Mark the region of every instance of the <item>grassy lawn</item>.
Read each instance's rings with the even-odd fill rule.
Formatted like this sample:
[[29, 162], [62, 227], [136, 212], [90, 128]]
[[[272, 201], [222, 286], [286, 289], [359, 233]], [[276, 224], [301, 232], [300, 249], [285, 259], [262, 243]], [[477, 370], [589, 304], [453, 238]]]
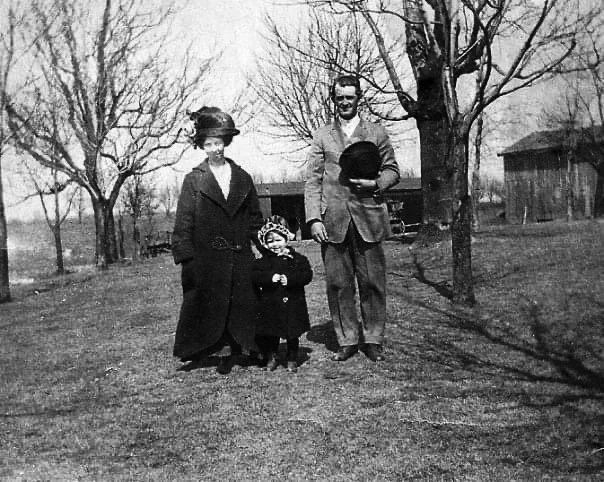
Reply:
[[[30, 269], [13, 289], [14, 302], [0, 306], [0, 479], [7, 480], [464, 480], [603, 480], [604, 469], [604, 222], [494, 227], [475, 234], [473, 247], [478, 305], [471, 309], [454, 308], [449, 301], [451, 252], [447, 246], [417, 247], [404, 242], [388, 241], [389, 285], [386, 360], [374, 365], [361, 354], [342, 364], [329, 361], [336, 344], [329, 321], [320, 256], [315, 244], [301, 241], [297, 248], [311, 258], [316, 277], [307, 290], [313, 328], [302, 340], [301, 367], [295, 375], [280, 369], [269, 374], [253, 366], [236, 366], [229, 376], [219, 376], [211, 365], [184, 372], [170, 354], [180, 301], [179, 270], [167, 255], [101, 272], [80, 267], [64, 278], [36, 278]], [[33, 261], [21, 259], [12, 264], [31, 268]]]

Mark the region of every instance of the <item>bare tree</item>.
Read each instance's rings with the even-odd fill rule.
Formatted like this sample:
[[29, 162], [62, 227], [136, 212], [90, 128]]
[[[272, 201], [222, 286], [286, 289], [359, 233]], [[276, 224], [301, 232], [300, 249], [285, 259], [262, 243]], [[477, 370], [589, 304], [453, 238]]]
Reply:
[[409, 168], [407, 169], [402, 169], [400, 172], [400, 174], [401, 178], [413, 178], [417, 177], [417, 175], [413, 168]]
[[369, 111], [372, 117], [377, 110], [383, 118], [399, 119], [396, 115], [397, 105], [391, 97], [384, 96], [383, 90], [388, 78], [375, 45], [371, 40], [371, 33], [363, 23], [354, 16], [352, 23], [348, 17], [334, 15], [317, 9], [309, 9], [307, 15], [299, 18], [295, 28], [284, 29], [272, 18], [266, 17], [265, 52], [258, 58], [256, 70], [250, 80], [250, 86], [254, 91], [267, 118], [269, 129], [263, 133], [280, 140], [279, 146], [290, 146], [288, 152], [294, 152], [310, 145], [313, 131], [333, 119], [333, 104], [329, 96], [329, 87], [333, 78], [343, 72], [354, 72], [368, 81], [361, 108]]
[[[562, 85], [562, 91], [554, 104], [544, 107], [542, 114], [548, 127], [556, 131], [556, 137], [561, 145], [562, 156], [566, 163], [566, 194], [567, 220], [573, 220], [576, 206], [582, 196], [585, 204], [585, 217], [597, 217], [604, 214], [604, 122], [602, 100], [602, 91], [604, 87], [602, 80], [602, 66], [593, 66], [593, 71], [568, 78]], [[579, 175], [578, 166], [579, 162], [588, 162], [593, 168], [597, 176], [594, 191], [586, 175]]]
[[[525, 0], [404, 0], [398, 4], [385, 0], [306, 0], [305, 4], [326, 9], [336, 15], [346, 14], [362, 18], [371, 31], [390, 82], [382, 92], [394, 96], [406, 114], [402, 118], [414, 118], [419, 132], [422, 169], [422, 188], [425, 224], [450, 228], [453, 252], [453, 301], [472, 305], [475, 301], [471, 263], [471, 195], [469, 191], [469, 142], [472, 126], [483, 111], [496, 100], [559, 73], [568, 61], [582, 33], [601, 18], [599, 2], [577, 4], [577, 8], [569, 9], [567, 2], [548, 0], [537, 2]], [[414, 75], [414, 85], [406, 87], [392, 53], [405, 52]], [[394, 30], [396, 22], [405, 33], [405, 42], [389, 41], [385, 32]], [[480, 71], [480, 83], [463, 81], [464, 76]]]
[[132, 224], [133, 260], [137, 259], [140, 252], [141, 242], [140, 221], [146, 217], [147, 224], [145, 232], [149, 233], [153, 231], [153, 218], [159, 205], [156, 190], [151, 179], [140, 175], [137, 175], [130, 178], [126, 184], [126, 188], [123, 194], [123, 204], [125, 211], [131, 218]]
[[[144, 175], [178, 162], [187, 146], [182, 140], [180, 125], [184, 119], [186, 108], [196, 101], [205, 75], [209, 72], [213, 57], [196, 63], [190, 47], [181, 49], [180, 56], [168, 55], [170, 35], [169, 22], [175, 11], [171, 2], [163, 2], [160, 8], [149, 6], [138, 0], [105, 0], [103, 4], [62, 0], [34, 0], [31, 4], [31, 18], [24, 35], [36, 45], [32, 62], [36, 70], [31, 79], [31, 87], [10, 99], [7, 108], [10, 128], [16, 137], [18, 146], [42, 165], [55, 169], [86, 190], [91, 199], [96, 228], [96, 260], [98, 265], [105, 266], [117, 258], [113, 209], [125, 180], [136, 175]], [[52, 117], [61, 128], [57, 136], [52, 136], [47, 126]]]
[[5, 155], [11, 139], [7, 124], [5, 107], [8, 99], [9, 77], [14, 67], [17, 50], [15, 43], [15, 31], [19, 23], [12, 2], [7, 6], [2, 8], [2, 13], [0, 23], [0, 304], [11, 301], [9, 278], [8, 243], [8, 233], [4, 200], [2, 168]]
[[260, 184], [261, 184], [266, 182], [267, 180], [265, 174], [265, 172], [261, 171], [251, 172], [250, 174], [255, 185]]
[[495, 203], [495, 202], [503, 200], [505, 196], [505, 185], [503, 181], [492, 176], [482, 175], [480, 181], [481, 190], [479, 200], [486, 197], [490, 203]]
[[[473, 140], [474, 150], [474, 164], [472, 172], [472, 180], [471, 184], [473, 193], [472, 198], [472, 228], [475, 230], [479, 229], [480, 225], [479, 201], [481, 197], [480, 169], [481, 167], [484, 126], [485, 112], [481, 111], [478, 115], [475, 123]], [[476, 89], [480, 89], [483, 81], [483, 71], [482, 64], [477, 70], [475, 79], [476, 85]], [[484, 54], [480, 59], [481, 65], [485, 60]]]
[[[56, 256], [56, 260], [57, 274], [61, 275], [65, 273], [61, 227], [64, 222], [71, 211], [72, 205], [78, 190], [73, 188], [69, 179], [60, 180], [66, 176], [60, 174], [56, 169], [50, 169], [50, 179], [44, 180], [44, 173], [29, 166], [26, 166], [30, 181], [33, 185], [35, 190], [34, 196], [38, 197], [42, 207], [46, 222], [53, 236]], [[49, 209], [46, 199], [47, 196], [52, 196], [52, 209]], [[62, 194], [66, 197], [62, 207], [61, 198]]]
[[81, 187], [77, 187], [77, 197], [76, 202], [77, 206], [78, 224], [82, 224], [85, 211], [86, 208], [84, 196], [84, 191]]
[[[589, 29], [588, 36], [589, 41], [584, 46], [578, 56], [580, 64], [584, 69], [577, 72], [580, 82], [581, 88], [575, 90], [575, 101], [576, 109], [584, 119], [581, 134], [582, 157], [591, 164], [597, 175], [596, 186], [594, 196], [594, 216], [598, 217], [604, 215], [604, 66], [601, 53], [604, 48], [604, 34], [600, 24], [598, 28]], [[569, 108], [569, 113], [573, 116], [572, 112]]]
[[166, 217], [170, 218], [178, 200], [180, 193], [180, 184], [176, 179], [172, 182], [164, 185], [159, 191], [158, 199], [158, 203], [162, 206]]

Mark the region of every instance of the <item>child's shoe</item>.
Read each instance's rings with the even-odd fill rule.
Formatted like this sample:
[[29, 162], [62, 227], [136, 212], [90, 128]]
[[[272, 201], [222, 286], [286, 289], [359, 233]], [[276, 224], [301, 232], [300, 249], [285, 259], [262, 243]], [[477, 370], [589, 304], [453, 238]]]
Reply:
[[289, 372], [293, 372], [293, 373], [297, 372], [298, 365], [296, 361], [288, 361], [287, 366], [287, 371]]
[[278, 367], [279, 363], [276, 356], [277, 355], [271, 354], [269, 358], [266, 366], [266, 370], [269, 371], [274, 371]]

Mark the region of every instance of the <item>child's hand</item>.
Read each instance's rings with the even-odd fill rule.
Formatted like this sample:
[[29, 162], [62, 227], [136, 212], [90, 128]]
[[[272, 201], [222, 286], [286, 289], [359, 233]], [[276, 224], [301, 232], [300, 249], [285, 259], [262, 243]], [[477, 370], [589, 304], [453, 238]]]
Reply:
[[281, 275], [280, 276], [280, 280], [279, 280], [282, 285], [282, 286], [286, 286], [288, 282], [287, 276], [283, 274]]
[[277, 283], [281, 281], [281, 275], [277, 273], [275, 273], [272, 278], [272, 282], [275, 283]]

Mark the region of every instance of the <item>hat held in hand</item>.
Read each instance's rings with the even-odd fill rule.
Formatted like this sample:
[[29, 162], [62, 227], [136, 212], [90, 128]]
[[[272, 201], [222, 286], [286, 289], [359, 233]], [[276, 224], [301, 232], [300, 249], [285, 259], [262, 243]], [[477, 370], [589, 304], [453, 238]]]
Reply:
[[348, 179], [377, 179], [381, 164], [381, 157], [378, 147], [373, 143], [369, 141], [359, 141], [348, 146], [341, 154], [339, 161], [343, 176]]

